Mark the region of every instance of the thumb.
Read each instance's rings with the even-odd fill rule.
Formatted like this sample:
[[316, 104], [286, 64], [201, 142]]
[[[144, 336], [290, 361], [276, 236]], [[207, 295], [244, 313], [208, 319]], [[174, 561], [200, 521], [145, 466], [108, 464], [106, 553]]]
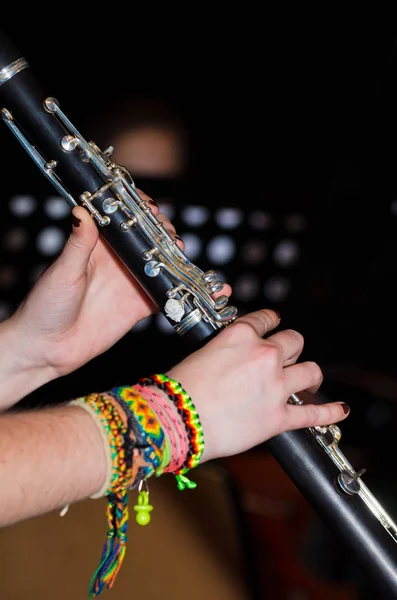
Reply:
[[67, 278], [75, 279], [84, 274], [89, 260], [98, 240], [99, 233], [87, 210], [80, 206], [72, 208], [72, 232], [69, 237], [59, 258], [59, 261], [68, 274]]

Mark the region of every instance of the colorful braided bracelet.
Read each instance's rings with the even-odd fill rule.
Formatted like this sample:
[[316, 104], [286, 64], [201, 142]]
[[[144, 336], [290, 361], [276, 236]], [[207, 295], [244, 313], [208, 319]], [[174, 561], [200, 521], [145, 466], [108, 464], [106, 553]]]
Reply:
[[107, 510], [108, 530], [107, 537], [103, 549], [100, 563], [90, 582], [89, 597], [94, 598], [100, 595], [105, 588], [111, 588], [121, 567], [125, 555], [127, 539], [127, 528], [129, 516], [128, 505], [128, 490], [137, 487], [140, 491], [137, 504], [134, 508], [137, 512], [136, 521], [143, 526], [150, 521], [150, 512], [153, 508], [149, 503], [148, 490], [141, 491], [142, 482], [155, 473], [156, 469], [165, 467], [170, 456], [169, 442], [162, 429], [156, 416], [144, 398], [130, 387], [116, 387], [109, 392], [87, 395], [69, 403], [84, 409], [94, 417], [105, 443], [108, 469], [106, 481], [94, 498], [106, 495], [108, 500]]
[[179, 470], [185, 462], [187, 456], [188, 450], [187, 433], [181, 420], [170, 402], [161, 395], [151, 388], [138, 385], [133, 386], [136, 391], [150, 403], [153, 409], [157, 414], [162, 425], [169, 438], [172, 451], [170, 459], [168, 463], [163, 469], [161, 473], [157, 469], [156, 476], [165, 473], [173, 473]]
[[198, 465], [204, 450], [204, 438], [203, 431], [198, 414], [190, 397], [178, 381], [174, 380], [163, 374], [155, 374], [139, 380], [139, 386], [154, 386], [165, 392], [170, 400], [174, 403], [179, 414], [185, 426], [187, 432], [189, 443], [189, 447], [186, 459], [180, 468], [174, 471], [179, 489], [192, 488], [196, 487], [196, 484], [183, 475]]

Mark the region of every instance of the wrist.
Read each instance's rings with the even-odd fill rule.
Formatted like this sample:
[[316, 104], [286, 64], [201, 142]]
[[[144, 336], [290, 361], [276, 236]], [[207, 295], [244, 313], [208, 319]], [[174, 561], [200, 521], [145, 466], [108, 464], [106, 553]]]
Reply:
[[203, 395], [200, 390], [201, 387], [199, 379], [196, 381], [190, 376], [188, 370], [178, 365], [166, 373], [166, 376], [179, 382], [182, 387], [190, 397], [193, 404], [197, 412], [201, 425], [205, 444], [203, 452], [200, 458], [201, 463], [217, 458], [214, 427], [213, 426], [214, 421], [213, 416], [213, 409], [216, 403], [211, 401], [208, 397], [208, 390]]
[[17, 317], [15, 315], [0, 324], [0, 348], [2, 348], [2, 352], [0, 352], [0, 375], [2, 383], [0, 397], [0, 412], [8, 409], [30, 393], [57, 377], [53, 370], [49, 365], [37, 365], [30, 356], [26, 348], [26, 342], [22, 330], [19, 326]]

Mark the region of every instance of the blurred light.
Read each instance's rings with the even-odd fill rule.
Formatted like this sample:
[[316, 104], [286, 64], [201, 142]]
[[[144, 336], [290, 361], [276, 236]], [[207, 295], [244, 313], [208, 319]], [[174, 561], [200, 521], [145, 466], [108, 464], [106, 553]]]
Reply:
[[182, 140], [178, 131], [174, 131], [166, 125], [162, 127], [142, 124], [135, 128], [125, 129], [119, 135], [115, 142], [115, 149], [114, 158], [115, 162], [123, 165], [128, 171], [136, 176], [152, 178], [171, 178], [180, 176], [185, 169], [186, 155]]
[[249, 240], [244, 243], [241, 250], [244, 260], [248, 263], [253, 265], [258, 264], [264, 261], [266, 257], [267, 253], [267, 248], [265, 243], [261, 241], [257, 240]]
[[307, 225], [307, 219], [304, 215], [298, 214], [292, 214], [285, 217], [284, 225], [285, 229], [291, 233], [298, 233], [305, 229]]
[[215, 214], [215, 221], [218, 225], [220, 227], [224, 229], [233, 229], [239, 226], [243, 221], [244, 216], [242, 211], [240, 209], [229, 207], [225, 207], [217, 210]]
[[20, 227], [16, 227], [9, 230], [4, 236], [3, 244], [6, 249], [11, 252], [16, 252], [21, 251], [28, 242], [29, 236], [26, 230]]
[[211, 262], [218, 264], [225, 264], [231, 261], [236, 251], [236, 247], [234, 239], [230, 236], [221, 234], [216, 236], [208, 243], [207, 248], [207, 255]]
[[208, 208], [204, 206], [194, 205], [190, 205], [181, 209], [181, 217], [184, 222], [188, 225], [192, 227], [198, 227], [204, 224], [208, 220], [210, 216], [210, 212]]
[[5, 320], [9, 317], [11, 316], [12, 310], [11, 305], [3, 301], [0, 301], [0, 321], [4, 321]]
[[62, 219], [71, 213], [71, 209], [65, 200], [60, 196], [51, 196], [45, 201], [44, 206], [44, 210], [48, 216], [54, 219]]
[[397, 216], [397, 199], [391, 203], [390, 209], [393, 215]]
[[18, 279], [18, 272], [13, 266], [9, 265], [5, 265], [0, 267], [0, 289], [9, 289], [13, 287], [16, 283]]
[[22, 218], [29, 216], [33, 213], [37, 206], [37, 200], [33, 196], [29, 195], [16, 195], [11, 198], [9, 203], [10, 211], [16, 216]]
[[237, 298], [245, 302], [248, 302], [252, 300], [258, 295], [260, 288], [260, 282], [259, 278], [255, 275], [251, 274], [243, 274], [236, 279], [233, 285], [233, 296], [235, 295]]
[[164, 214], [170, 220], [174, 219], [175, 213], [175, 209], [171, 201], [161, 198], [163, 199], [159, 199], [155, 199], [157, 205], [158, 205], [160, 213]]
[[261, 210], [257, 210], [250, 213], [248, 217], [248, 221], [251, 227], [257, 230], [264, 230], [270, 228], [273, 224], [273, 217], [269, 214]]
[[158, 328], [162, 333], [169, 334], [175, 333], [175, 331], [172, 325], [171, 324], [162, 313], [159, 313], [156, 317], [156, 323]]
[[134, 333], [137, 333], [145, 330], [149, 327], [153, 320], [153, 318], [151, 315], [141, 320], [133, 327], [131, 331]]
[[284, 277], [278, 276], [274, 276], [267, 280], [264, 286], [264, 293], [266, 297], [270, 300], [274, 302], [280, 302], [286, 299], [290, 290], [290, 281]]
[[300, 252], [298, 243], [292, 239], [283, 239], [274, 247], [273, 254], [274, 259], [277, 264], [283, 267], [288, 267], [296, 263], [299, 257]]
[[194, 261], [200, 254], [202, 250], [202, 242], [200, 238], [196, 233], [186, 232], [180, 235], [184, 243], [184, 253], [190, 260]]
[[63, 247], [65, 240], [66, 236], [63, 230], [57, 227], [53, 226], [48, 226], [41, 230], [37, 237], [36, 244], [38, 249], [42, 254], [46, 256], [53, 255], [57, 254]]
[[44, 272], [48, 265], [45, 263], [41, 263], [37, 264], [31, 269], [30, 274], [30, 279], [32, 283], [35, 283], [39, 278], [43, 272]]

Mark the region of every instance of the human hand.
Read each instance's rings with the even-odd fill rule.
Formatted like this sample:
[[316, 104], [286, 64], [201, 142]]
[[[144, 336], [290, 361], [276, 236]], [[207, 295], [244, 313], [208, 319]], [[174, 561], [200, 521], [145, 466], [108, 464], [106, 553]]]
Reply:
[[[159, 310], [121, 262], [102, 239], [88, 212], [82, 207], [75, 207], [73, 211], [74, 223], [73, 230], [60, 256], [43, 274], [11, 319], [21, 343], [18, 351], [22, 356], [22, 364], [27, 364], [31, 367], [52, 369], [53, 378], [70, 373], [105, 351], [118, 341], [140, 320]], [[145, 194], [138, 190], [142, 199], [146, 201], [153, 212], [173, 237], [177, 237], [177, 244], [183, 251], [183, 242], [176, 235], [175, 229], [166, 216], [160, 213], [157, 205]], [[230, 295], [230, 286], [225, 286], [222, 294]]]
[[301, 334], [293, 330], [278, 331], [265, 339], [262, 337], [279, 325], [279, 316], [272, 310], [260, 310], [244, 316], [225, 329], [205, 346], [185, 359], [167, 373], [168, 377], [177, 380], [191, 397], [199, 415], [204, 434], [205, 448], [202, 461], [241, 453], [285, 431], [334, 423], [346, 418], [348, 411], [347, 405], [342, 403], [329, 403], [322, 405], [309, 404], [298, 406], [286, 403], [292, 394], [306, 391], [312, 393], [317, 391], [323, 380], [321, 368], [314, 362], [296, 363], [303, 349], [304, 340]]

